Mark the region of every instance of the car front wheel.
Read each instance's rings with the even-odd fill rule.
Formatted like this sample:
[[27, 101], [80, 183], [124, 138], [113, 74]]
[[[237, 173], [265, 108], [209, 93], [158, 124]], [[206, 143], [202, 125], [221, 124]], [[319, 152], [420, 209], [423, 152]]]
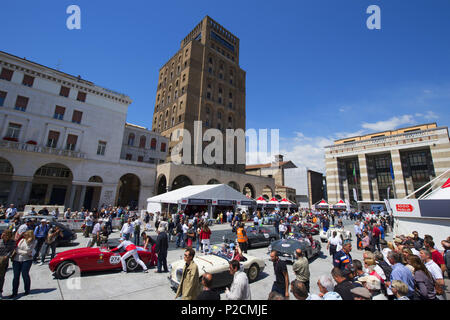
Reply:
[[73, 261], [64, 261], [64, 262], [60, 264], [57, 268], [56, 273], [56, 277], [60, 279], [66, 279], [73, 275], [76, 272], [77, 266]]
[[252, 264], [248, 270], [247, 275], [250, 283], [255, 281], [257, 278], [259, 274], [259, 266], [256, 264]]

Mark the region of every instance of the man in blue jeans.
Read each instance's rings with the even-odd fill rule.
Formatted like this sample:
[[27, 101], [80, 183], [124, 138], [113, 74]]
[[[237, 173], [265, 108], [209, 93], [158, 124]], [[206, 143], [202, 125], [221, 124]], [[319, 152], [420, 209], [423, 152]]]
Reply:
[[41, 249], [47, 237], [49, 229], [49, 227], [47, 224], [47, 220], [42, 218], [41, 223], [41, 224], [36, 227], [34, 231], [34, 234], [36, 239], [36, 243], [35, 252], [33, 256], [33, 262], [37, 264], [37, 258], [39, 255]]

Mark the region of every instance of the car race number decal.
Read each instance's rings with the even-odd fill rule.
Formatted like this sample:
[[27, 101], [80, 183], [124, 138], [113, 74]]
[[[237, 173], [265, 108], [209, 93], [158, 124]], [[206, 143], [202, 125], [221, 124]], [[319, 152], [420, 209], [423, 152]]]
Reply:
[[264, 233], [264, 237], [267, 238], [269, 238], [269, 234], [268, 233]]
[[110, 264], [116, 264], [120, 263], [121, 256], [119, 255], [112, 255], [109, 260]]
[[284, 248], [290, 247], [290, 244], [282, 244], [282, 247], [286, 247]]

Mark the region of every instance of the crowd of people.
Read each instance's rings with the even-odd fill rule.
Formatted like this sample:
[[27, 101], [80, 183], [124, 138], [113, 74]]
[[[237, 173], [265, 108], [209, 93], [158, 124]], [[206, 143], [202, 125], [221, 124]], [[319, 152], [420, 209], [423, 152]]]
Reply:
[[[270, 259], [273, 264], [275, 278], [268, 296], [268, 300], [282, 300], [289, 299], [290, 293], [298, 300], [446, 300], [445, 291], [444, 276], [448, 270], [450, 259], [450, 236], [441, 242], [445, 253], [437, 251], [432, 235], [425, 235], [423, 240], [416, 231], [408, 235], [399, 235], [389, 242], [385, 240], [387, 234], [393, 230], [393, 216], [371, 212], [332, 214], [320, 212], [309, 212], [301, 218], [327, 227], [341, 219], [355, 220], [356, 250], [362, 250], [363, 261], [351, 258], [352, 244], [350, 239], [332, 242], [332, 237], [337, 238], [335, 233], [329, 240], [335, 247], [330, 253], [332, 265], [331, 273], [321, 275], [316, 283], [319, 294], [311, 293], [309, 262], [301, 249], [296, 250], [297, 260], [291, 265], [296, 278], [290, 281], [286, 262], [280, 258], [275, 250], [270, 253]], [[202, 277], [203, 292], [189, 277], [183, 277], [175, 297], [184, 299], [213, 300], [220, 299], [220, 295], [212, 288], [214, 276], [206, 272]], [[239, 263], [239, 259], [230, 259], [229, 273], [234, 277], [231, 286], [225, 290], [225, 300], [251, 300], [251, 293], [247, 276]], [[185, 261], [190, 273], [198, 276], [198, 270], [193, 259], [196, 251], [188, 247], [185, 253]], [[293, 215], [302, 216], [298, 213], [283, 215], [278, 212], [271, 213], [278, 216], [280, 223], [292, 221]], [[236, 231], [243, 227], [238, 218], [233, 222], [234, 217], [227, 220]], [[259, 217], [255, 214], [248, 219]], [[243, 247], [238, 241], [237, 247]], [[254, 223], [259, 222], [255, 218]]]
[[[290, 293], [298, 300], [428, 300], [445, 299], [443, 275], [448, 271], [450, 256], [450, 237], [441, 241], [445, 253], [437, 251], [433, 237], [426, 234], [422, 240], [415, 231], [407, 235], [400, 235], [387, 242], [385, 236], [393, 230], [393, 217], [385, 213], [361, 212], [326, 212], [306, 210], [295, 212], [273, 210], [265, 213], [256, 210], [252, 213], [242, 211], [219, 213], [216, 220], [209, 219], [207, 211], [189, 215], [182, 211], [174, 213], [146, 213], [141, 217], [128, 208], [116, 207], [103, 207], [98, 210], [82, 210], [74, 212], [68, 209], [61, 215], [56, 209], [50, 212], [45, 208], [28, 214], [67, 219], [83, 219], [83, 235], [90, 238], [88, 246], [101, 245], [106, 242], [112, 231], [112, 219], [120, 218], [120, 243], [127, 250], [126, 256], [137, 256], [136, 247], [142, 245], [148, 249], [157, 247], [158, 259], [157, 272], [167, 272], [167, 252], [170, 242], [175, 242], [175, 247], [185, 249], [185, 269], [175, 297], [185, 299], [220, 299], [220, 295], [213, 289], [214, 275], [203, 273], [201, 285], [193, 279], [198, 279], [198, 268], [193, 260], [196, 253], [211, 253], [211, 223], [229, 223], [238, 240], [223, 251], [231, 252], [229, 271], [233, 278], [231, 286], [225, 290], [225, 298], [232, 300], [247, 300], [252, 298], [247, 276], [240, 263], [247, 250], [247, 237], [244, 226], [248, 222], [259, 225], [268, 217], [283, 239], [293, 223], [306, 222], [319, 225], [325, 231], [332, 226], [343, 226], [342, 219], [355, 221], [356, 250], [362, 250], [363, 261], [351, 258], [352, 242], [344, 239], [335, 232], [328, 240], [332, 267], [331, 272], [320, 276], [316, 284], [319, 294], [311, 293], [309, 262], [300, 249], [296, 251], [297, 260], [291, 265], [296, 278], [290, 281], [286, 262], [279, 258], [277, 251], [270, 252], [270, 259], [273, 264], [275, 279], [267, 299], [276, 300], [289, 299]], [[24, 282], [25, 294], [29, 294], [31, 283], [29, 272], [33, 263], [44, 263], [49, 251], [51, 260], [55, 255], [56, 241], [62, 234], [58, 227], [53, 226], [44, 218], [39, 223], [34, 219], [21, 219], [12, 203], [8, 208], [1, 211], [11, 221], [10, 226], [2, 235], [0, 246], [0, 284], [2, 288], [9, 261], [13, 263], [13, 297], [17, 296], [20, 275]], [[156, 242], [145, 231], [151, 230], [151, 220], [158, 234]], [[124, 273], [126, 269], [123, 258], [122, 263]]]

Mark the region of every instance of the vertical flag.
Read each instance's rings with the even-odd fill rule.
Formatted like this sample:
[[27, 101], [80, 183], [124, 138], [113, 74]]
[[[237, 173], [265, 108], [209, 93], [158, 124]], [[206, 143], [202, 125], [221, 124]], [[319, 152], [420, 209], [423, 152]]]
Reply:
[[392, 180], [394, 180], [395, 176], [394, 178], [394, 173], [392, 163], [391, 161], [390, 166], [390, 172]]

